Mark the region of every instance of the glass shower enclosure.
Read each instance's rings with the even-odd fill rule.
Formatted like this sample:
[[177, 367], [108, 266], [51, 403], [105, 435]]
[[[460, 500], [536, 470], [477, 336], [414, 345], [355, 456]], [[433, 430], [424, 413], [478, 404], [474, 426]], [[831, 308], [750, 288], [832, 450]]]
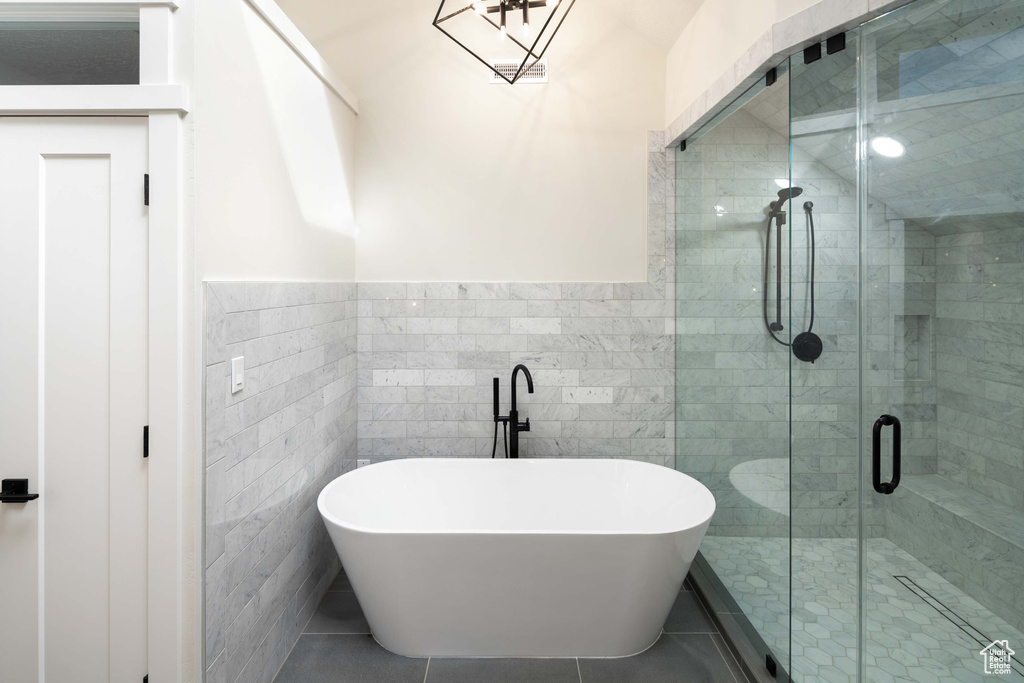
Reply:
[[804, 681], [981, 681], [993, 672], [1024, 680], [1024, 667], [1012, 651], [1024, 647], [1024, 6], [1021, 0], [920, 0], [845, 33], [845, 45], [794, 56], [698, 132], [676, 156], [676, 466], [706, 483], [719, 505], [697, 564], [726, 598], [719, 617], [735, 621], [777, 666], [778, 677]]

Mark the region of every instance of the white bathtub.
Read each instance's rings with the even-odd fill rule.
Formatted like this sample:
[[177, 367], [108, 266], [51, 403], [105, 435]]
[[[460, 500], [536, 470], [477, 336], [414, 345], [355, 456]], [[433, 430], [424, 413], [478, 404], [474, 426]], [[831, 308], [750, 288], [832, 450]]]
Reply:
[[639, 653], [655, 643], [716, 508], [712, 494], [696, 480], [665, 467], [623, 460], [556, 460], [410, 459], [377, 464], [347, 473], [330, 483], [319, 495], [318, 506], [376, 640], [391, 652], [414, 657], [620, 657]]

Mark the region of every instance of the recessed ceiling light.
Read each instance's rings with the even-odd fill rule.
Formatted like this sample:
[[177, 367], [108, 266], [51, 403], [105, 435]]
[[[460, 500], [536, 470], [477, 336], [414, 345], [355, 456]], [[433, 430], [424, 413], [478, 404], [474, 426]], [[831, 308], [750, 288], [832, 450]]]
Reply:
[[779, 188], [783, 188], [784, 189], [790, 187], [790, 183], [788, 179], [777, 178], [775, 181]]
[[904, 155], [906, 151], [906, 147], [900, 142], [890, 137], [882, 136], [871, 139], [871, 147], [874, 152], [883, 156], [893, 158], [899, 157]]

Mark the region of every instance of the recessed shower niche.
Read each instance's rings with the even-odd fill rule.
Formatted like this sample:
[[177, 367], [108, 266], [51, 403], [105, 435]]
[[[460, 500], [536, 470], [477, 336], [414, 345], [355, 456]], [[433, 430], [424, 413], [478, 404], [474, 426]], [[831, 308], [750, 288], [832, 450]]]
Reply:
[[932, 379], [933, 357], [933, 343], [932, 316], [924, 314], [898, 314], [894, 316], [893, 351], [893, 366], [894, 378], [896, 382], [912, 383], [927, 382]]

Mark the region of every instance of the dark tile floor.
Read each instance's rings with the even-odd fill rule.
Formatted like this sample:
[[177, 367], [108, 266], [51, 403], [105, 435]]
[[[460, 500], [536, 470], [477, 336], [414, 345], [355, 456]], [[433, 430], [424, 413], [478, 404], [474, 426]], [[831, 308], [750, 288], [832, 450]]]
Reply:
[[389, 653], [375, 642], [349, 583], [343, 572], [333, 583], [277, 677], [275, 683], [668, 683], [687, 681], [703, 683], [747, 683], [745, 676], [702, 606], [685, 585], [666, 622], [663, 635], [651, 649], [637, 656], [619, 659], [455, 659], [444, 658], [412, 659]]

